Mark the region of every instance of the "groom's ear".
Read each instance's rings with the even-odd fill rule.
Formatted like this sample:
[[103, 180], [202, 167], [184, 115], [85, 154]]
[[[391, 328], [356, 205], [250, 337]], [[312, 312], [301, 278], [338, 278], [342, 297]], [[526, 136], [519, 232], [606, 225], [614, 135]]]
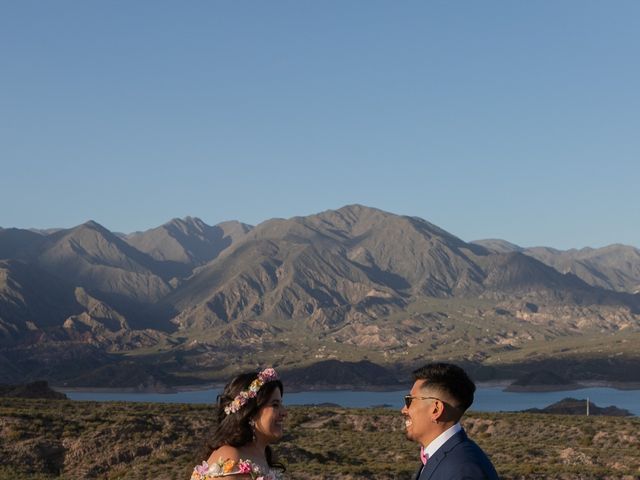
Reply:
[[431, 412], [432, 422], [437, 423], [444, 420], [445, 410], [446, 412], [446, 406], [441, 400], [437, 400], [432, 403]]

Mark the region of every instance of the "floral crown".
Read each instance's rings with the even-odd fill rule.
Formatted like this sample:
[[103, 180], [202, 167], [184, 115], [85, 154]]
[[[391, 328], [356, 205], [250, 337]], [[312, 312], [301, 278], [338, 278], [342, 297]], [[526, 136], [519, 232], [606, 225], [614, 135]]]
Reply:
[[256, 379], [250, 384], [248, 389], [240, 392], [229, 405], [224, 408], [224, 411], [226, 415], [237, 412], [247, 403], [249, 399], [256, 397], [257, 393], [264, 384], [279, 379], [277, 372], [271, 367], [259, 372]]

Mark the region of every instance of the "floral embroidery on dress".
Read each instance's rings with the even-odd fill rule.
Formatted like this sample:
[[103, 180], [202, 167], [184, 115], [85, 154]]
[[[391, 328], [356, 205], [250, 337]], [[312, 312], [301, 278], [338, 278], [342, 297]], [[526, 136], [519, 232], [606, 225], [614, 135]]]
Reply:
[[236, 461], [229, 459], [225, 460], [221, 458], [218, 461], [210, 465], [204, 460], [201, 465], [195, 467], [190, 480], [207, 480], [222, 477], [236, 475], [250, 475], [252, 480], [281, 480], [279, 473], [273, 471], [263, 472], [261, 468], [250, 460], [241, 460]]

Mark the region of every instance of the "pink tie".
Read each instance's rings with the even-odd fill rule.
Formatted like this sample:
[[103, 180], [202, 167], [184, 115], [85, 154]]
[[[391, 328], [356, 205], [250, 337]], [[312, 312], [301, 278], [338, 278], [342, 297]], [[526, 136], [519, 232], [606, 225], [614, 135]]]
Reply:
[[420, 457], [423, 465], [426, 465], [428, 458], [424, 450], [424, 447], [421, 446], [420, 453]]

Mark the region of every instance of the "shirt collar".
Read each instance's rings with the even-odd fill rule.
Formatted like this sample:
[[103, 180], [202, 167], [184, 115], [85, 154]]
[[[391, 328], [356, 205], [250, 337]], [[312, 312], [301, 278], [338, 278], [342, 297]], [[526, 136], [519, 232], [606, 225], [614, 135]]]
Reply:
[[431, 458], [442, 445], [457, 433], [463, 430], [459, 422], [448, 429], [442, 433], [424, 448], [424, 451], [427, 456], [427, 458]]

